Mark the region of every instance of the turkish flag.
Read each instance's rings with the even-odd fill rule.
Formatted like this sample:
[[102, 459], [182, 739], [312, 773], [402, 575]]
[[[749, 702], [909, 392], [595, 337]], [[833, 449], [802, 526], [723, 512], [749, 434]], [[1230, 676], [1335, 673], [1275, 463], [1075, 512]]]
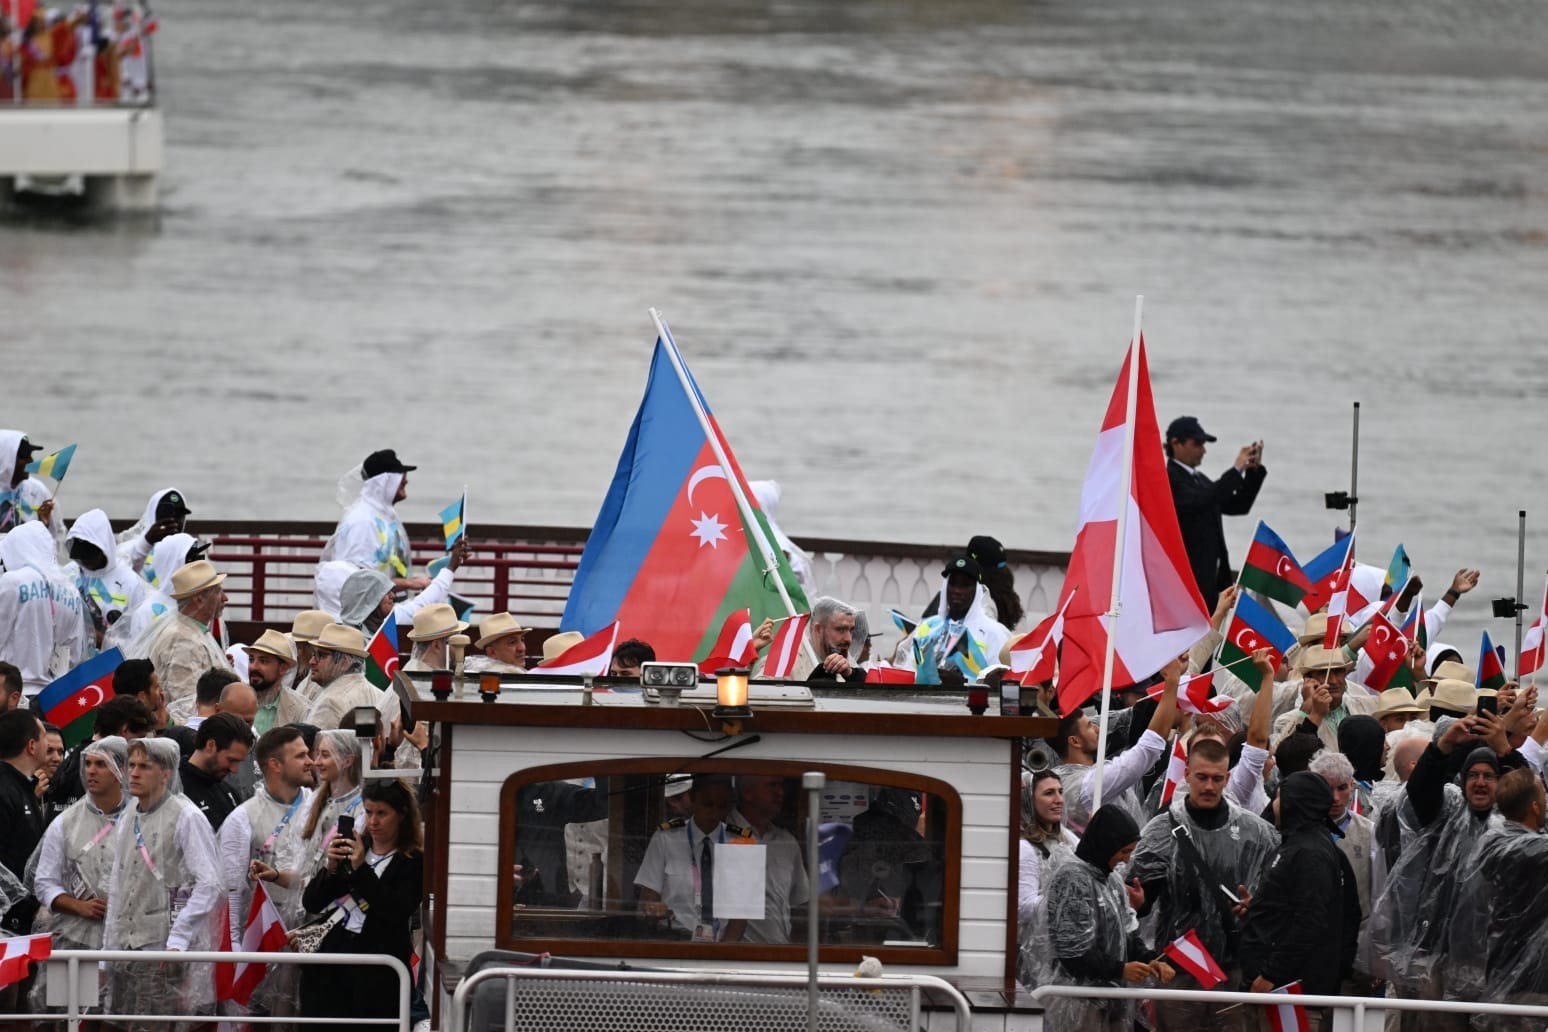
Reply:
[[[1062, 713], [1071, 713], [1103, 686], [1108, 635], [1114, 636], [1113, 685], [1129, 685], [1150, 676], [1201, 639], [1209, 630], [1209, 615], [1193, 579], [1177, 521], [1154, 409], [1142, 335], [1129, 349], [1109, 404], [1083, 486], [1078, 529], [1059, 606], [1067, 606], [1058, 695]], [[1127, 507], [1119, 600], [1121, 613], [1115, 623], [1105, 615], [1112, 593], [1119, 507]], [[1138, 376], [1128, 497], [1121, 495], [1130, 372]]]

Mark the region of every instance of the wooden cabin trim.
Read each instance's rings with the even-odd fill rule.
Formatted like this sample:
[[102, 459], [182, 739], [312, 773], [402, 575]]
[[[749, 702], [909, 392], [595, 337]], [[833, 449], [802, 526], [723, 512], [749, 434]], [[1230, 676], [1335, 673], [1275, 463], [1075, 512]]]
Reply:
[[[803, 773], [819, 769], [831, 779], [915, 790], [941, 799], [945, 809], [946, 828], [939, 946], [931, 948], [907, 948], [876, 945], [821, 945], [820, 956], [826, 962], [856, 962], [868, 955], [887, 963], [952, 967], [958, 963], [962, 848], [964, 817], [961, 796], [952, 784], [926, 775], [851, 764], [764, 759], [715, 759], [653, 756], [637, 758], [574, 761], [524, 768], [511, 773], [501, 785], [499, 799], [499, 831], [497, 872], [511, 872], [516, 856], [517, 796], [522, 787], [532, 783], [580, 777], [669, 774], [770, 774], [799, 779]], [[497, 873], [495, 947], [502, 949], [581, 956], [770, 961], [801, 961], [807, 956], [805, 943], [778, 944], [569, 938], [513, 938], [513, 891], [512, 878]], [[812, 885], [809, 906], [814, 906], [818, 887]], [[1012, 916], [1015, 908], [1014, 880], [1010, 896]]]
[[[1057, 732], [1057, 720], [1027, 716], [973, 716], [964, 709], [963, 713], [883, 712], [767, 708], [740, 721], [743, 733], [782, 733], [993, 738], [1049, 737]], [[415, 719], [444, 724], [458, 723], [509, 726], [639, 730], [682, 730], [713, 733], [723, 730], [708, 708], [651, 705], [633, 706], [520, 703], [488, 703], [480, 701], [418, 701], [413, 705]]]
[[1009, 810], [1007, 816], [1008, 842], [1007, 865], [1007, 896], [1005, 970], [1006, 985], [1015, 986], [1019, 947], [1019, 875], [1022, 766], [1022, 742], [1018, 739], [1011, 743]]
[[450, 823], [452, 815], [452, 801], [453, 725], [444, 723], [440, 728], [440, 741], [437, 753], [439, 771], [433, 796], [435, 803], [435, 832], [432, 840], [426, 845], [434, 857], [433, 887], [436, 894], [435, 920], [432, 931], [437, 960], [446, 955], [446, 930], [449, 907], [449, 877]]

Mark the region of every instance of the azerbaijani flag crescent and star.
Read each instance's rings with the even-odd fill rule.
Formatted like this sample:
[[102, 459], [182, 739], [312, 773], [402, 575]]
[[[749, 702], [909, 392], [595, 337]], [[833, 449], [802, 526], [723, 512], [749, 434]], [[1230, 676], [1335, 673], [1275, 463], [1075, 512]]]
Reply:
[[367, 645], [367, 657], [364, 675], [371, 684], [380, 689], [389, 688], [400, 661], [398, 638], [398, 628], [395, 616], [390, 612]]
[[1242, 588], [1258, 592], [1291, 607], [1299, 605], [1306, 596], [1312, 592], [1312, 585], [1286, 543], [1265, 523], [1260, 520], [1238, 581]]
[[[768, 541], [775, 539], [721, 430], [668, 333], [657, 340], [646, 388], [609, 488], [582, 554], [560, 626], [591, 635], [618, 620], [621, 637], [648, 640], [662, 662], [691, 662], [708, 654], [730, 613], [747, 608], [751, 626], [789, 615], [772, 578], [779, 577], [798, 612], [809, 607], [787, 559], [775, 548], [776, 568], [768, 573], [754, 533], [745, 525], [729, 481], [734, 477]], [[730, 468], [722, 467], [696, 415], [687, 390], [693, 390]], [[673, 357], [681, 364], [686, 387], [674, 368]]]
[[83, 662], [45, 687], [38, 697], [38, 704], [45, 720], [61, 729], [63, 742], [67, 749], [91, 737], [95, 710], [115, 694], [112, 685], [114, 673], [125, 657], [115, 646]]
[[1261, 686], [1260, 679], [1252, 673], [1249, 666], [1252, 654], [1260, 648], [1271, 648], [1275, 667], [1281, 663], [1286, 652], [1296, 644], [1296, 638], [1275, 614], [1259, 603], [1250, 595], [1243, 593], [1238, 596], [1234, 613], [1221, 646], [1220, 657], [1223, 666], [1233, 668], [1236, 676], [1257, 691]]

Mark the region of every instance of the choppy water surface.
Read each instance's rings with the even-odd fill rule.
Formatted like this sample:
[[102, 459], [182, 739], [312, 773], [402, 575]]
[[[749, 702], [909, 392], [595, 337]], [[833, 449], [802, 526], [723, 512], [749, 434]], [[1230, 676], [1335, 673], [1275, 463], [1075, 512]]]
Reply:
[[[1516, 508], [1548, 515], [1543, 410], [1548, 262], [1548, 25], [1536, 0], [1270, 3], [1248, 0], [510, 2], [217, 4], [164, 0], [158, 64], [169, 136], [163, 212], [153, 224], [9, 222], [0, 231], [8, 395], [4, 419], [48, 443], [83, 442], [61, 504], [135, 515], [153, 486], [178, 483], [202, 516], [331, 517], [335, 477], [369, 450], [392, 445], [420, 467], [404, 514], [423, 520], [470, 482], [470, 521], [586, 524], [595, 512], [642, 388], [652, 337], [646, 306], [663, 308], [749, 474], [784, 482], [783, 522], [792, 533], [948, 542], [985, 529], [1020, 547], [1068, 547], [1079, 484], [1141, 292], [1161, 417], [1192, 411], [1223, 439], [1205, 468], [1220, 469], [1241, 441], [1264, 437], [1270, 477], [1257, 509], [1306, 554], [1330, 538], [1320, 493], [1348, 485], [1349, 402], [1363, 401], [1362, 554], [1379, 563], [1399, 537], [1437, 588], [1463, 562], [1485, 567], [1483, 594], [1513, 591]], [[1528, 562], [1548, 565], [1548, 537], [1536, 535]], [[1230, 529], [1238, 556], [1252, 527], [1237, 519]]]

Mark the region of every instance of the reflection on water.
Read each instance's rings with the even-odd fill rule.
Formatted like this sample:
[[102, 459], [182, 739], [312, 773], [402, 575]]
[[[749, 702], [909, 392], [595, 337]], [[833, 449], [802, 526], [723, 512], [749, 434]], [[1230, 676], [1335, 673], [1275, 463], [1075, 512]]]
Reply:
[[[1514, 514], [1548, 470], [1542, 448], [1520, 447], [1541, 420], [1548, 31], [1533, 0], [1270, 4], [1259, 0], [1022, 2], [500, 2], [214, 5], [168, 0], [158, 54], [170, 142], [160, 225], [128, 229], [8, 222], [0, 241], [8, 355], [37, 355], [40, 372], [5, 417], [47, 443], [83, 442], [63, 504], [133, 515], [155, 485], [178, 483], [201, 515], [327, 517], [336, 475], [375, 447], [393, 446], [419, 466], [405, 514], [424, 520], [469, 481], [473, 521], [584, 523], [595, 513], [642, 386], [652, 335], [645, 307], [663, 307], [749, 474], [785, 482], [784, 523], [797, 533], [954, 542], [985, 529], [1016, 546], [1067, 547], [1082, 473], [1141, 291], [1161, 416], [1193, 411], [1223, 440], [1205, 468], [1219, 469], [1237, 442], [1263, 436], [1270, 476], [1258, 510], [1303, 551], [1329, 539], [1321, 492], [1347, 485], [1348, 402], [1366, 403], [1360, 513], [1381, 556], [1401, 537], [1435, 586], [1464, 561], [1485, 567], [1485, 593], [1510, 591]], [[1238, 555], [1252, 527], [1233, 521]]]

